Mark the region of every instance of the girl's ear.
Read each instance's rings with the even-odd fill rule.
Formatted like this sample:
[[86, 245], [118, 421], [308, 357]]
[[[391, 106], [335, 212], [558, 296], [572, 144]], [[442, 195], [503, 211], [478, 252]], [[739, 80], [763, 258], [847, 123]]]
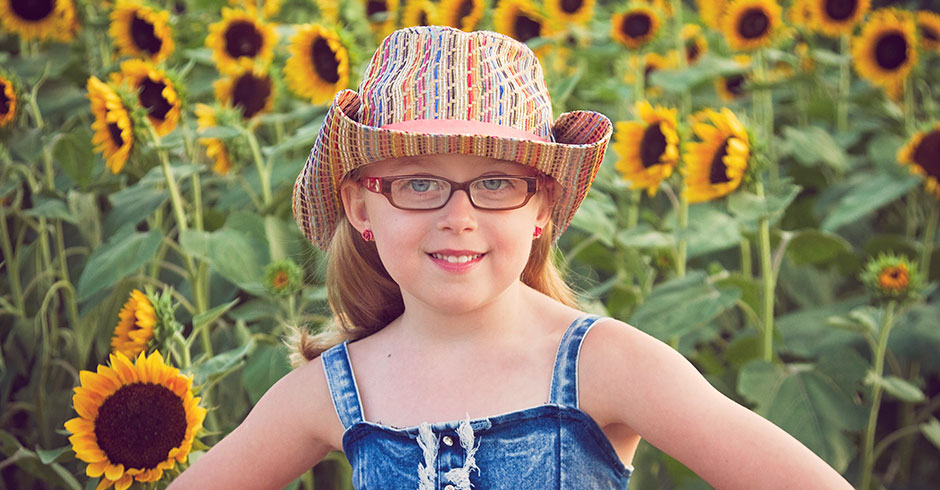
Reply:
[[347, 181], [341, 184], [340, 192], [345, 214], [348, 220], [354, 228], [361, 232], [371, 226], [365, 204], [365, 196], [362, 188], [357, 182]]
[[538, 213], [536, 218], [537, 226], [544, 227], [551, 218], [555, 202], [555, 184], [553, 180], [547, 178], [548, 182], [545, 186], [545, 190], [540, 197]]

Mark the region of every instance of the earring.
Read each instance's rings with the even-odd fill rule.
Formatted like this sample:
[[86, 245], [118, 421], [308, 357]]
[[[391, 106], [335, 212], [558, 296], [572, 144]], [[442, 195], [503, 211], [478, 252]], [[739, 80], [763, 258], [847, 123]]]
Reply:
[[541, 227], [537, 226], [536, 226], [533, 234], [533, 238], [537, 239], [541, 237], [543, 230]]
[[361, 234], [363, 239], [367, 242], [373, 241], [374, 237], [373, 232], [368, 229], [364, 229]]

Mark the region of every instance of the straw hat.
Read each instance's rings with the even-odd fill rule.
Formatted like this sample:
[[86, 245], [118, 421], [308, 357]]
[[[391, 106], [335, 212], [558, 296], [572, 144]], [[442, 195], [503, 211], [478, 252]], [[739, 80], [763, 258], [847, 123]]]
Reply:
[[342, 90], [335, 96], [309, 156], [294, 185], [293, 211], [296, 222], [309, 241], [326, 250], [343, 210], [338, 190], [345, 175], [356, 168], [389, 158], [451, 153], [482, 156], [528, 165], [555, 179], [557, 200], [553, 209], [554, 239], [564, 231], [584, 197], [602, 160], [613, 129], [608, 118], [598, 112], [570, 111], [552, 122], [552, 106], [538, 59], [526, 45], [499, 33], [480, 31], [468, 33], [448, 27], [428, 26], [396, 30], [381, 43], [365, 72], [358, 91]]

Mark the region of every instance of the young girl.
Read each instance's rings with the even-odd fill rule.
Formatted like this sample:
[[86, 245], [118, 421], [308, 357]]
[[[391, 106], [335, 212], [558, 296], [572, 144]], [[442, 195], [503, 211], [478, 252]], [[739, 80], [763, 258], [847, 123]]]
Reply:
[[688, 361], [669, 347], [621, 321], [583, 314], [550, 260], [554, 239], [566, 228], [596, 174], [611, 134], [610, 120], [596, 112], [573, 111], [552, 122], [552, 107], [537, 59], [525, 45], [492, 31], [467, 33], [444, 27], [417, 27], [394, 32], [378, 47], [358, 91], [344, 90], [336, 96], [294, 190], [294, 215], [308, 239], [328, 252], [327, 286], [336, 324], [330, 332], [302, 339], [300, 351], [309, 361], [283, 378], [261, 399], [243, 423], [180, 476], [171, 488], [282, 488], [334, 450], [343, 449], [353, 468], [353, 486], [364, 489], [626, 489], [633, 457], [641, 437], [678, 459], [717, 488], [851, 488], [841, 476], [788, 434], [714, 390]]

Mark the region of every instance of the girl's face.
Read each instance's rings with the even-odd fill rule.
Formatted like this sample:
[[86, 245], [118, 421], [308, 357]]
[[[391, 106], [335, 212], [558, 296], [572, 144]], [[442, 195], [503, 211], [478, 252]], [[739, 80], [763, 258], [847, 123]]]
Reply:
[[[472, 311], [488, 304], [510, 289], [521, 284], [520, 276], [529, 258], [535, 226], [544, 227], [552, 214], [547, 179], [539, 179], [539, 191], [521, 208], [506, 210], [479, 209], [473, 206], [466, 191], [454, 191], [442, 208], [429, 210], [410, 210], [395, 208], [383, 194], [365, 188], [359, 182], [346, 182], [341, 191], [348, 220], [360, 231], [371, 229], [382, 264], [401, 289], [406, 306], [420, 304], [449, 313]], [[496, 177], [476, 184], [476, 203], [482, 206], [490, 191], [506, 184], [497, 177], [508, 176], [536, 177], [537, 171], [519, 164], [475, 156], [447, 154], [388, 160], [365, 166], [360, 174], [363, 178], [414, 175], [441, 178], [456, 182], [464, 182], [481, 177]], [[436, 183], [418, 180], [405, 182], [402, 198], [417, 203], [415, 193], [427, 194]]]

